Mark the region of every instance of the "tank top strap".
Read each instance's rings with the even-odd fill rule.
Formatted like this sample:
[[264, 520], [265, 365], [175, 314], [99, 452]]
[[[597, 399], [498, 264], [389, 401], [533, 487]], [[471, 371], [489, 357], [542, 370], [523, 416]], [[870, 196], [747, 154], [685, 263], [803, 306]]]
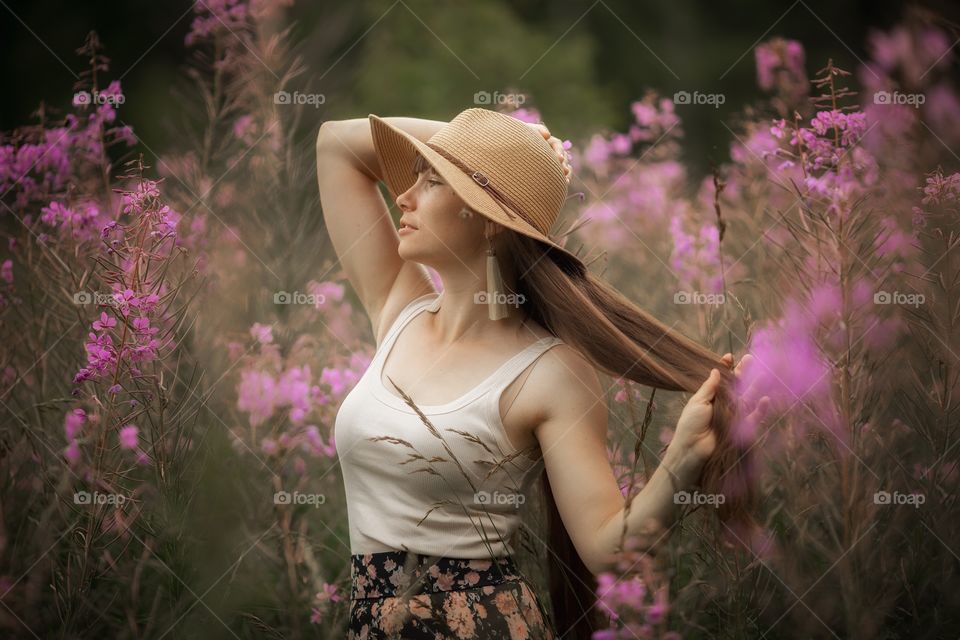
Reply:
[[[511, 442], [502, 421], [500, 410], [500, 399], [505, 389], [550, 348], [564, 342], [558, 338], [549, 335], [528, 346], [502, 366], [494, 377], [484, 382], [480, 397], [482, 398], [479, 408], [485, 417], [500, 445], [502, 453], [509, 455], [520, 453]], [[535, 461], [523, 454], [511, 462], [515, 468], [525, 472], [542, 463], [542, 459]]]
[[550, 348], [564, 342], [555, 336], [546, 336], [526, 347], [509, 360], [497, 371], [497, 375], [485, 381], [486, 388], [482, 389], [485, 395], [489, 394], [498, 400], [501, 392], [507, 387], [529, 366]]
[[402, 309], [385, 335], [383, 340], [377, 350], [377, 355], [384, 354], [389, 347], [406, 325], [423, 309], [435, 310], [439, 301], [440, 293], [431, 293], [417, 298], [411, 301]]

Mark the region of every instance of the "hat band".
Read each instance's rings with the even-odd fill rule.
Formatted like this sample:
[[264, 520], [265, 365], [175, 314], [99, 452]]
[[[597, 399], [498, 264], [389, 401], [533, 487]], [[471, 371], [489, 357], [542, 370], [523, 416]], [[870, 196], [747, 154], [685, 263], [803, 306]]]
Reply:
[[490, 183], [489, 177], [479, 171], [475, 171], [460, 160], [435, 144], [427, 141], [426, 145], [455, 165], [473, 179], [479, 185], [491, 194], [511, 220], [516, 218], [513, 211], [520, 215], [525, 222], [544, 234], [548, 233], [539, 227], [522, 208], [517, 206], [513, 201]]

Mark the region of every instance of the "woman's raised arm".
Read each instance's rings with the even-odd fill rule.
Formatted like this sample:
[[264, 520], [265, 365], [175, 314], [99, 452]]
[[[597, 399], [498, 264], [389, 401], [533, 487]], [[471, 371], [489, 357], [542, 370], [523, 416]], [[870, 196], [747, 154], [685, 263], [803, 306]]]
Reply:
[[[367, 118], [323, 122], [316, 139], [318, 185], [325, 223], [337, 256], [369, 317], [378, 346], [383, 332], [393, 318], [410, 300], [433, 290], [428, 273], [422, 265], [404, 261], [398, 254], [399, 235], [389, 215], [388, 206], [377, 186], [382, 177]], [[405, 117], [387, 117], [386, 121], [426, 142], [445, 122]]]

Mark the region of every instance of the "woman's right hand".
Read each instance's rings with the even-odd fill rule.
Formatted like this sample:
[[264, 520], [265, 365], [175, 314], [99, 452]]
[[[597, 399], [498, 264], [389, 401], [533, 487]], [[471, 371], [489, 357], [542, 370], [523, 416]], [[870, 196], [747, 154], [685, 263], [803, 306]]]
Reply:
[[558, 138], [552, 135], [547, 127], [542, 123], [526, 123], [542, 135], [554, 150], [562, 165], [566, 181], [569, 183], [572, 176], [572, 167], [569, 161], [569, 155], [563, 146], [563, 142]]

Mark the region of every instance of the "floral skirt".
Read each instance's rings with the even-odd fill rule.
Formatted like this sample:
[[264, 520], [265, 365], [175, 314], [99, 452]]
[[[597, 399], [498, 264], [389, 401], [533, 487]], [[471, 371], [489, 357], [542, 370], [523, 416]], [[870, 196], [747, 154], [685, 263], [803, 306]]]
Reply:
[[369, 640], [387, 638], [438, 640], [450, 638], [465, 639], [553, 640], [556, 634], [542, 605], [529, 584], [519, 573], [511, 556], [473, 560], [430, 556], [402, 551], [389, 552], [351, 555], [351, 591], [349, 640]]

